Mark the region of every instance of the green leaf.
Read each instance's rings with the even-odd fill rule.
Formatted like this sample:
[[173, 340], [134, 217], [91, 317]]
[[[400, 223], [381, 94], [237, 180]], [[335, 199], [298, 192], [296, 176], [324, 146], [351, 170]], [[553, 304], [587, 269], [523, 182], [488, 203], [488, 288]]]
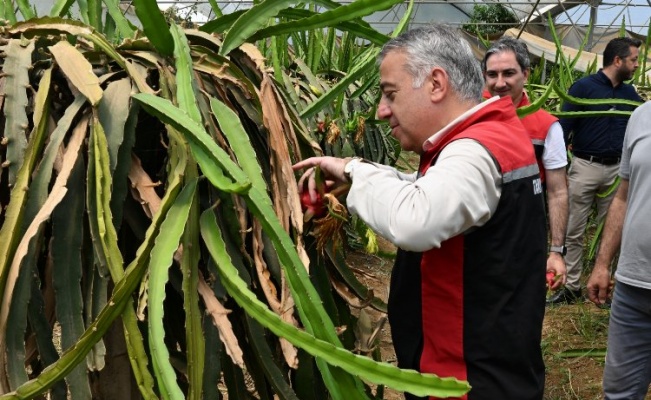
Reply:
[[[37, 245], [31, 244], [22, 266], [19, 280], [16, 285], [15, 295], [11, 299], [11, 310], [7, 326], [7, 369], [9, 373], [9, 381], [12, 386], [17, 386], [19, 382], [23, 382], [27, 380], [24, 364], [25, 356], [24, 340], [27, 320], [27, 311], [30, 294], [30, 284], [33, 280], [32, 276], [38, 255]], [[33, 122], [35, 126], [30, 136], [45, 138], [47, 134], [50, 114], [50, 102], [51, 98], [50, 88], [52, 68], [48, 68], [44, 73], [39, 83], [39, 89], [35, 96]], [[37, 214], [47, 195], [48, 183], [40, 184], [36, 180], [31, 183], [27, 203], [24, 207], [24, 219], [16, 234], [22, 236], [30, 223]], [[37, 234], [37, 241], [42, 237], [42, 228]], [[42, 166], [36, 173], [38, 175], [41, 170]], [[61, 125], [65, 124], [63, 117]]]
[[242, 125], [238, 115], [222, 102], [214, 98], [210, 98], [210, 105], [211, 109], [218, 121], [221, 129], [223, 133], [226, 137], [243, 171], [251, 182], [253, 187], [263, 193], [267, 191], [267, 186], [262, 174], [262, 170], [258, 162], [258, 158], [252, 145], [249, 136]]
[[115, 23], [120, 34], [124, 38], [129, 38], [133, 37], [136, 31], [136, 27], [124, 16], [119, 7], [119, 0], [103, 0], [109, 14]]
[[[83, 300], [80, 288], [83, 271], [83, 266], [81, 257], [84, 226], [84, 187], [85, 181], [83, 160], [78, 159], [68, 182], [69, 190], [61, 203], [61, 207], [57, 207], [52, 217], [52, 238], [50, 250], [52, 255], [53, 277], [53, 284], [56, 294], [56, 315], [61, 327], [61, 347], [65, 349], [73, 347], [75, 343], [84, 332], [83, 307]], [[86, 365], [81, 364], [70, 373], [66, 378], [72, 398], [90, 398], [91, 394], [88, 379]]]
[[168, 269], [172, 265], [174, 254], [178, 248], [194, 197], [197, 184], [196, 179], [187, 183], [177, 199], [180, 208], [174, 220], [166, 219], [160, 228], [166, 233], [158, 237], [152, 250], [149, 265], [149, 273], [148, 306], [149, 314], [147, 319], [149, 327], [149, 344], [152, 356], [152, 363], [161, 393], [164, 399], [184, 399], [183, 393], [176, 382], [176, 374], [169, 360], [170, 356], [164, 340], [165, 334], [163, 323], [163, 304], [165, 297], [165, 288], [168, 278]]
[[109, 83], [99, 104], [98, 111], [100, 125], [104, 128], [108, 146], [109, 168], [112, 175], [117, 167], [119, 150], [123, 142], [125, 134], [125, 125], [130, 114], [131, 103], [130, 101], [131, 83], [129, 79], [125, 78]]
[[367, 357], [354, 354], [340, 347], [319, 339], [285, 322], [256, 298], [239, 276], [228, 255], [212, 210], [208, 210], [202, 214], [200, 222], [203, 239], [220, 272], [221, 281], [235, 301], [253, 318], [275, 334], [286, 339], [314, 356], [324, 360], [330, 364], [337, 366], [372, 383], [385, 385], [401, 391], [406, 391], [418, 396], [458, 397], [468, 392], [470, 388], [467, 382], [451, 378], [440, 378], [432, 374], [421, 374], [412, 370], [402, 370], [387, 363], [377, 362]]
[[[351, 290], [362, 300], [367, 299], [372, 292], [359, 281], [346, 262], [344, 255], [341, 251], [334, 250], [334, 246], [326, 246], [325, 250], [333, 265]], [[387, 311], [387, 304], [380, 299], [373, 296], [370, 302], [370, 305], [377, 310], [386, 313]]]
[[[13, 258], [23, 232], [22, 225], [27, 222], [23, 220], [27, 201], [27, 195], [31, 176], [36, 165], [47, 137], [47, 121], [41, 119], [38, 123], [39, 128], [30, 136], [24, 159], [18, 171], [15, 184], [12, 189], [9, 204], [4, 212], [4, 220], [0, 232], [0, 298], [4, 298], [8, 276]], [[39, 91], [36, 110], [40, 111], [43, 99], [40, 98], [48, 92]], [[49, 82], [50, 74], [49, 69], [44, 75], [42, 82]], [[8, 304], [1, 303], [1, 307], [8, 307]], [[0, 331], [4, 328], [0, 324]]]
[[401, 19], [394, 29], [393, 34], [392, 32], [391, 37], [395, 37], [404, 32], [408, 27], [411, 20], [412, 15], [414, 7], [414, 0], [409, 0], [409, 4], [406, 10]]
[[193, 86], [194, 78], [193, 80], [192, 58], [191, 58], [189, 45], [186, 37], [182, 29], [175, 24], [170, 27], [170, 31], [174, 41], [174, 54], [176, 73], [176, 99], [180, 108], [186, 112], [196, 123], [202, 123], [201, 114], [198, 107]]
[[136, 9], [136, 13], [143, 27], [143, 31], [154, 47], [162, 54], [166, 56], [172, 56], [174, 48], [173, 45], [174, 43], [165, 18], [159, 8], [156, 0], [133, 0], [133, 4]]
[[[199, 228], [198, 223], [199, 211], [197, 202], [193, 202], [186, 225], [182, 241], [184, 251], [181, 261], [181, 265], [183, 280], [182, 285], [184, 297], [184, 310], [185, 310], [188, 376], [189, 386], [187, 399], [201, 400], [205, 352], [205, 345], [201, 327], [202, 316], [198, 304], [198, 279], [199, 247], [194, 244], [199, 242]], [[191, 115], [195, 122], [202, 123], [201, 115], [195, 95], [192, 62], [189, 45], [185, 33], [175, 24], [169, 28], [174, 39], [174, 52], [176, 75], [176, 98], [181, 108]], [[177, 152], [187, 152], [188, 149], [179, 134], [169, 135], [173, 154]], [[186, 172], [186, 179], [195, 180], [198, 175], [196, 163], [190, 162]]]
[[547, 87], [545, 91], [538, 99], [528, 106], [518, 108], [516, 111], [519, 118], [522, 118], [528, 115], [533, 113], [542, 108], [545, 102], [553, 90], [554, 81], [553, 79]]
[[29, 75], [29, 70], [32, 66], [32, 60], [35, 44], [33, 40], [25, 41], [21, 39], [10, 39], [4, 50], [6, 57], [4, 61], [3, 70], [6, 74], [4, 89], [5, 93], [4, 112], [6, 118], [3, 133], [7, 142], [5, 163], [8, 169], [9, 185], [16, 184], [17, 174], [23, 164], [27, 143], [29, 122], [26, 107], [29, 103], [26, 88], [30, 86]]
[[[146, 110], [159, 118], [179, 131], [183, 132], [191, 143], [193, 154], [202, 167], [203, 172], [216, 187], [227, 192], [243, 193], [249, 190], [251, 183], [244, 173], [230, 158], [226, 152], [222, 149], [210, 138], [201, 125], [190, 118], [185, 112], [174, 106], [167, 100], [148, 94], [141, 93], [132, 96], [144, 106]], [[208, 161], [213, 158], [218, 159], [218, 165]], [[225, 176], [224, 173], [228, 174], [232, 180]], [[186, 132], [192, 132], [191, 136]]]
[[2, 0], [2, 1], [4, 8], [4, 13], [3, 18], [9, 21], [10, 24], [15, 24], [17, 21], [17, 17], [14, 10], [13, 1], [11, 0]]
[[32, 18], [36, 16], [33, 9], [28, 0], [17, 0], [17, 4], [20, 11], [24, 19], [27, 20]]
[[370, 71], [375, 66], [376, 58], [380, 50], [377, 48], [370, 48], [366, 53], [360, 56], [354, 67], [351, 69], [346, 77], [340, 80], [325, 93], [304, 109], [301, 113], [301, 117], [305, 119], [315, 115], [327, 106], [332, 104], [334, 100], [348, 89], [351, 83], [353, 83], [362, 76]]
[[[287, 278], [302, 321], [308, 331], [335, 344], [341, 344], [333, 324], [318, 299], [318, 294], [310, 282], [304, 266], [297, 253], [293, 243], [277, 218], [266, 193], [259, 191], [257, 187], [252, 187], [247, 176], [210, 137], [201, 126], [197, 124], [186, 114], [163, 99], [148, 94], [137, 94], [133, 97], [163, 121], [183, 133], [190, 144], [194, 156], [204, 173], [214, 186], [224, 185], [222, 171], [230, 175], [236, 181], [228, 186], [242, 189], [239, 194], [244, 195], [248, 207], [270, 236], [285, 268]], [[321, 371], [333, 396], [342, 399], [363, 398], [361, 383], [350, 375], [342, 374], [341, 370], [328, 368], [321, 362]], [[226, 191], [234, 189], [229, 187]]]
[[[81, 362], [96, 342], [100, 340], [131, 299], [131, 295], [140, 282], [146, 270], [150, 253], [161, 230], [162, 223], [169, 218], [172, 222], [178, 220], [178, 213], [182, 211], [187, 202], [183, 199], [176, 202], [181, 187], [182, 179], [187, 163], [187, 159], [183, 158], [175, 166], [168, 180], [168, 189], [163, 198], [158, 212], [154, 216], [145, 236], [145, 240], [138, 249], [134, 260], [129, 264], [122, 279], [116, 283], [112, 297], [96, 319], [86, 330], [75, 346], [65, 351], [59, 360], [46, 368], [35, 378], [22, 385], [13, 392], [0, 396], [0, 400], [16, 400], [31, 399], [45, 392], [58, 381], [62, 379], [77, 365]], [[147, 392], [142, 383], [136, 375], [137, 382], [142, 393]], [[146, 395], [146, 399], [156, 399], [156, 395]]]
[[278, 367], [273, 353], [267, 341], [263, 327], [247, 314], [245, 320], [249, 341], [253, 349], [252, 354], [260, 365], [264, 372], [270, 385], [274, 388], [274, 392], [281, 400], [299, 400], [296, 394], [286, 380], [283, 371]]
[[240, 44], [247, 40], [252, 41], [260, 40], [269, 36], [295, 32], [305, 30], [310, 30], [334, 25], [366, 16], [378, 11], [386, 10], [404, 0], [358, 0], [348, 5], [339, 7], [335, 9], [321, 13], [316, 13], [310, 17], [291, 22], [283, 23], [264, 29], [259, 30], [255, 34], [248, 38], [243, 39]]
[[[109, 149], [104, 130], [99, 120], [98, 111], [94, 110], [89, 147], [88, 190], [87, 202], [88, 206], [89, 224], [93, 238], [93, 247], [98, 260], [97, 266], [108, 270], [113, 281], [117, 283], [124, 275], [123, 265], [124, 261], [118, 245], [117, 233], [111, 212], [111, 197], [112, 175], [110, 168]], [[150, 397], [153, 393], [152, 387], [153, 381], [148, 369], [148, 361], [145, 351], [142, 335], [139, 329], [136, 314], [130, 300], [122, 315], [129, 358], [137, 381], [144, 397]]]
[[585, 348], [583, 349], [573, 349], [564, 351], [557, 353], [557, 356], [563, 358], [571, 358], [590, 357], [605, 358], [607, 349], [603, 348]]
[[239, 10], [219, 17], [206, 23], [199, 28], [202, 31], [210, 33], [222, 33], [230, 28], [234, 22], [244, 14], [248, 10]]
[[233, 50], [248, 40], [251, 35], [256, 32], [269, 23], [269, 19], [277, 15], [280, 10], [290, 7], [298, 2], [294, 0], [266, 0], [255, 5], [241, 15], [233, 24], [225, 35], [223, 45], [218, 54], [224, 56], [228, 54]]
[[[28, 256], [29, 249], [35, 241], [44, 224], [50, 217], [54, 209], [61, 201], [67, 191], [66, 184], [71, 171], [79, 155], [79, 150], [85, 136], [87, 121], [87, 117], [79, 123], [78, 128], [73, 130], [73, 135], [69, 142], [67, 151], [63, 157], [59, 173], [46, 200], [32, 220], [22, 236], [12, 255], [10, 265], [7, 271], [7, 277], [2, 298], [2, 306], [0, 310], [0, 354], [4, 357], [6, 344], [5, 340], [9, 310], [14, 293], [15, 285], [20, 272], [20, 267]], [[0, 364], [3, 371], [5, 367], [4, 358]]]
[[[187, 399], [192, 400], [202, 400], [203, 376], [205, 365], [205, 342], [202, 327], [203, 314], [199, 306], [199, 295], [198, 291], [200, 248], [196, 243], [200, 243], [198, 217], [199, 219], [199, 207], [198, 200], [193, 200], [190, 210], [182, 240], [183, 256], [180, 263], [183, 279], [182, 286], [184, 297], [186, 347], [188, 370], [187, 374], [189, 385]], [[195, 179], [198, 175], [196, 164], [192, 163], [188, 167], [188, 172], [186, 178]], [[187, 151], [186, 145], [181, 150]]]
[[[339, 23], [330, 25], [340, 31], [352, 33], [352, 34], [361, 39], [365, 39], [376, 45], [382, 45], [388, 41], [389, 37], [366, 25], [357, 21], [343, 21]], [[301, 20], [318, 14], [309, 10], [293, 9], [286, 9], [279, 12], [279, 17], [294, 20]], [[268, 31], [271, 37], [279, 35], [274, 30], [276, 26], [274, 26], [263, 29], [263, 31]], [[252, 36], [251, 40], [255, 40], [259, 32]]]
[[[569, 102], [573, 104], [589, 106], [602, 105], [626, 105], [636, 107], [642, 104], [642, 102], [631, 100], [614, 98], [608, 99], [597, 99], [577, 98], [572, 96], [568, 94], [564, 91], [557, 85], [555, 81], [552, 81], [551, 86], [553, 86], [555, 92], [563, 101]], [[630, 115], [630, 111], [626, 111], [628, 115]], [[614, 115], [619, 115], [617, 114], [611, 114]]]
[[70, 11], [70, 6], [76, 1], [74, 0], [56, 0], [50, 11], [50, 17], [62, 17]]

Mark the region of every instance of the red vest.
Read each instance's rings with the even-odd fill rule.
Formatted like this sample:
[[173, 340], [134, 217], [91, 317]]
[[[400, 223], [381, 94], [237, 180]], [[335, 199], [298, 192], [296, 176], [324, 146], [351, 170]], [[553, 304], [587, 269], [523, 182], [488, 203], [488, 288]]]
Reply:
[[[558, 121], [558, 119], [542, 109], [539, 110], [520, 119], [528, 134], [534, 147], [536, 157], [540, 172], [541, 180], [543, 183], [545, 180], [545, 170], [542, 159], [544, 150], [545, 142], [549, 129], [554, 122]], [[527, 106], [531, 104], [526, 93], [523, 93], [522, 99], [516, 108], [519, 108]], [[487, 100], [493, 96], [485, 89], [482, 96]]]
[[[542, 109], [539, 110], [522, 118], [521, 121], [528, 133], [534, 146], [536, 157], [540, 171], [541, 181], [545, 182], [545, 170], [542, 159], [544, 150], [545, 142], [549, 129], [554, 122], [558, 121], [558, 119]], [[525, 92], [517, 108], [518, 108], [530, 105], [530, 102]]]
[[462, 400], [506, 399], [539, 400], [543, 397], [544, 367], [540, 346], [545, 296], [544, 279], [546, 260], [546, 236], [544, 206], [534, 152], [527, 134], [516, 114], [510, 98], [504, 98], [487, 105], [453, 128], [421, 156], [420, 173], [424, 174], [431, 166], [435, 167], [437, 158], [443, 148], [454, 140], [471, 139], [479, 143], [492, 155], [502, 175], [502, 190], [498, 207], [484, 226], [471, 229], [443, 242], [440, 247], [420, 253], [399, 250], [392, 274], [389, 301], [389, 318], [399, 366], [444, 376], [451, 376], [469, 381], [473, 388]]

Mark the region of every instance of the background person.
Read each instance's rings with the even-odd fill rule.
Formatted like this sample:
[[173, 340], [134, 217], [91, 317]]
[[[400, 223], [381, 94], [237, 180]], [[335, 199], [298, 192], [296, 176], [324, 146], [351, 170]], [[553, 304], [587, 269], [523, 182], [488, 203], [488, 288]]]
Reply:
[[[573, 158], [569, 171], [569, 214], [566, 240], [567, 252], [565, 259], [567, 270], [567, 279], [565, 287], [557, 292], [548, 300], [549, 304], [573, 303], [582, 297], [580, 278], [583, 264], [583, 246], [585, 229], [594, 201], [597, 206], [597, 220], [602, 221], [615, 192], [605, 197], [596, 196], [601, 193], [606, 193], [615, 181], [618, 173], [624, 135], [628, 117], [610, 116], [604, 117], [564, 118], [560, 121], [566, 136], [566, 143], [570, 137]], [[642, 101], [633, 86], [623, 82], [632, 78], [638, 66], [638, 57], [641, 41], [630, 38], [615, 38], [608, 43], [603, 54], [603, 68], [595, 74], [583, 78], [574, 83], [568, 92], [571, 97], [591, 99], [608, 99], [612, 98]], [[597, 111], [614, 110], [631, 111], [636, 107], [624, 105], [599, 105], [583, 106], [564, 102], [562, 111]]]
[[621, 183], [610, 206], [596, 262], [587, 284], [587, 291], [590, 301], [602, 306], [611, 292], [610, 265], [621, 243], [622, 247], [615, 275], [616, 287], [610, 313], [606, 361], [603, 380], [603, 387], [606, 400], [622, 399], [643, 400], [651, 383], [651, 300], [651, 233], [648, 228], [651, 217], [651, 208], [647, 202], [651, 193], [651, 129], [651, 103], [645, 103], [632, 114], [624, 140], [620, 170]]
[[420, 153], [419, 172], [407, 175], [389, 167], [362, 161], [329, 157], [311, 158], [295, 164], [294, 169], [308, 168], [299, 181], [299, 187], [306, 185], [315, 200], [314, 166], [319, 166], [325, 177], [336, 185], [352, 181], [347, 200], [348, 208], [377, 232], [399, 247], [391, 279], [388, 314], [399, 367], [468, 380], [473, 389], [462, 399], [479, 400], [512, 399], [525, 400], [542, 399], [544, 388], [544, 366], [540, 347], [545, 296], [546, 228], [541, 184], [531, 142], [516, 114], [511, 100], [496, 98], [481, 102], [483, 82], [481, 70], [469, 46], [454, 29], [445, 26], [434, 25], [407, 32], [386, 43], [379, 57], [381, 98], [377, 115], [388, 122], [402, 149]]
[[[542, 109], [523, 117], [521, 121], [530, 137], [534, 147], [544, 188], [546, 188], [548, 199], [548, 214], [551, 244], [547, 264], [547, 272], [552, 272], [558, 277], [550, 288], [555, 290], [564, 284], [566, 269], [563, 257], [565, 253], [565, 239], [568, 215], [568, 197], [566, 173], [567, 156], [562, 127], [557, 118]], [[503, 37], [492, 44], [485, 54], [481, 64], [486, 84], [486, 89], [491, 96], [510, 97], [517, 109], [531, 104], [523, 87], [530, 75], [530, 62], [528, 49], [525, 43], [512, 37]]]

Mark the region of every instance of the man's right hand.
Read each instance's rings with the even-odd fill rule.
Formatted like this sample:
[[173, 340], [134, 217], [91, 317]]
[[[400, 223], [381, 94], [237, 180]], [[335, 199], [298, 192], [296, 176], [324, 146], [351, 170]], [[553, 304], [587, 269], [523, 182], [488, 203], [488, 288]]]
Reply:
[[604, 305], [611, 292], [611, 278], [609, 268], [595, 265], [587, 283], [587, 291], [589, 299], [598, 306]]
[[326, 181], [326, 187], [333, 188], [348, 182], [344, 172], [344, 167], [352, 158], [343, 159], [334, 157], [325, 156], [323, 157], [314, 157], [306, 159], [297, 163], [292, 168], [296, 171], [307, 167], [307, 169], [298, 181], [298, 186], [301, 191], [307, 186], [312, 203], [316, 200], [317, 188], [316, 190], [315, 167], [319, 167]]

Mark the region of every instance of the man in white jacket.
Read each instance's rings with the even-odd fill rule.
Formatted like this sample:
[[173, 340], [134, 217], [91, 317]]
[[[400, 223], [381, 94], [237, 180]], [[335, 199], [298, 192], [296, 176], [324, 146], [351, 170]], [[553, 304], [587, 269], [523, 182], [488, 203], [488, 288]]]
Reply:
[[451, 27], [433, 25], [407, 32], [389, 41], [380, 54], [380, 88], [382, 93], [377, 116], [388, 121], [392, 133], [403, 149], [419, 153], [421, 158], [419, 172], [408, 175], [391, 168], [360, 160], [319, 157], [304, 160], [294, 166], [295, 170], [307, 169], [299, 181], [299, 187], [307, 187], [312, 199], [316, 200], [314, 167], [318, 166], [333, 186], [351, 183], [346, 205], [373, 229], [399, 247], [391, 279], [388, 314], [399, 367], [467, 380], [473, 389], [461, 399], [500, 399], [541, 400], [544, 389], [544, 367], [540, 346], [545, 297], [546, 231], [541, 182], [531, 141], [516, 114], [511, 99], [494, 98], [482, 103], [483, 76], [469, 46]]

